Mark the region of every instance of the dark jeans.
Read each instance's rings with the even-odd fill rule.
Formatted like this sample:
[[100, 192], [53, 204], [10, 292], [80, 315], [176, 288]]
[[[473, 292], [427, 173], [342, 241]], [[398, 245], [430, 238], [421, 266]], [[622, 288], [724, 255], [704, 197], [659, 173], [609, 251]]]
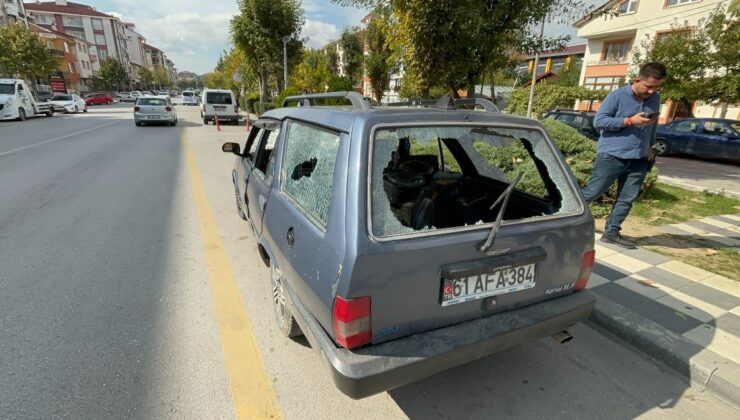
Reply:
[[648, 168], [648, 159], [623, 159], [602, 153], [598, 153], [595, 160], [591, 177], [583, 191], [586, 200], [590, 203], [605, 193], [615, 180], [618, 181], [617, 199], [606, 221], [605, 233], [618, 233], [621, 229], [621, 225], [628, 215], [634, 201], [638, 196]]

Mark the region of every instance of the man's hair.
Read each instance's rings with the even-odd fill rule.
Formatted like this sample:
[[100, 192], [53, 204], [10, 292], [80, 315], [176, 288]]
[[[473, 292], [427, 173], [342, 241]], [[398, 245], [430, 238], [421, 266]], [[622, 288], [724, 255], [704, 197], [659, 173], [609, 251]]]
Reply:
[[651, 62], [642, 66], [639, 71], [639, 78], [645, 80], [651, 77], [656, 79], [661, 80], [666, 77], [667, 73], [665, 65], [659, 62]]

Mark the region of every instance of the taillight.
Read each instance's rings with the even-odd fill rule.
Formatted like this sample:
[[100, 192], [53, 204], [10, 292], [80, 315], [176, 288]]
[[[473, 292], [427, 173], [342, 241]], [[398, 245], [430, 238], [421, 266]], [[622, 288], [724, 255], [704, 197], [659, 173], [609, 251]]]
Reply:
[[166, 106], [165, 109], [168, 113], [169, 112], [173, 109], [169, 106]]
[[235, 105], [234, 108], [234, 112], [237, 113], [238, 113], [238, 106]]
[[581, 269], [577, 280], [574, 287], [577, 290], [581, 290], [586, 288], [593, 267], [595, 262], [595, 250], [592, 250], [585, 252], [582, 258], [581, 265]]
[[337, 343], [348, 349], [356, 348], [368, 343], [371, 341], [371, 331], [370, 314], [371, 300], [369, 296], [353, 299], [345, 299], [341, 297], [335, 297], [333, 309], [333, 323], [334, 333]]
[[134, 112], [138, 112], [140, 111], [140, 107], [139, 106], [135, 106], [134, 108]]

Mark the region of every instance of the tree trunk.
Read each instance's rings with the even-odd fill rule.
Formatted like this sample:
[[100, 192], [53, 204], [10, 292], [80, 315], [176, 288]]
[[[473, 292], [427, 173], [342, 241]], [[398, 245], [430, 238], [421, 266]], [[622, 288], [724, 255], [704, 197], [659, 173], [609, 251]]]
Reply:
[[266, 102], [267, 100], [267, 93], [268, 85], [267, 76], [265, 71], [260, 71], [259, 74], [259, 78], [258, 83], [259, 81], [260, 97], [260, 102]]
[[725, 119], [727, 114], [728, 108], [728, 102], [727, 100], [723, 100], [722, 102], [722, 106], [720, 116], [719, 118], [724, 119]]

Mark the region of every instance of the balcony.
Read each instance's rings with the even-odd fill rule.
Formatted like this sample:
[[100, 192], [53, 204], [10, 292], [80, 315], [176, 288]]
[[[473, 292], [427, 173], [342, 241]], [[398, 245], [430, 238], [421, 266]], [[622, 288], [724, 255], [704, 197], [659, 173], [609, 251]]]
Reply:
[[53, 49], [48, 49], [49, 53], [52, 57], [63, 58], [65, 57], [65, 51], [61, 50]]
[[587, 61], [586, 64], [587, 66], [608, 65], [621, 65], [630, 64], [630, 59], [624, 58], [622, 59], [599, 60], [597, 61]]

